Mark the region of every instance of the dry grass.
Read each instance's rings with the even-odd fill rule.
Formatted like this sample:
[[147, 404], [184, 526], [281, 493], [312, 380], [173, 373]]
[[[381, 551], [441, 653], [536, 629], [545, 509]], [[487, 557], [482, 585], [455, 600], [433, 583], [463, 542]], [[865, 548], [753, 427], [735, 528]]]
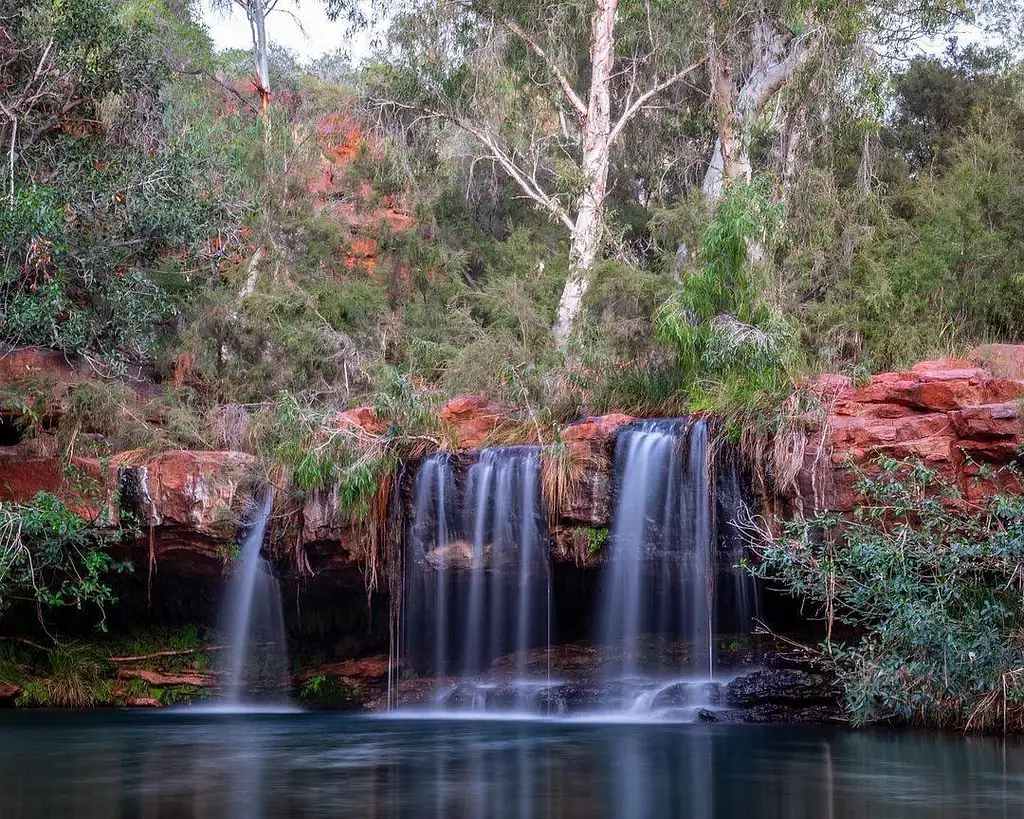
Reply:
[[562, 516], [562, 512], [573, 504], [581, 488], [583, 475], [597, 471], [605, 471], [611, 468], [609, 458], [603, 453], [595, 452], [590, 448], [576, 448], [568, 446], [560, 441], [543, 449], [541, 453], [541, 492], [549, 523], [553, 526]]
[[964, 731], [999, 732], [1005, 735], [1024, 731], [1024, 704], [1021, 700], [1024, 686], [1024, 668], [1017, 668], [1002, 674], [999, 685], [980, 700], [973, 710], [965, 726]]
[[104, 674], [103, 662], [86, 648], [74, 645], [56, 647], [49, 655], [49, 673], [46, 683], [48, 705], [52, 707], [81, 709], [92, 707], [99, 699], [99, 689], [103, 682]]

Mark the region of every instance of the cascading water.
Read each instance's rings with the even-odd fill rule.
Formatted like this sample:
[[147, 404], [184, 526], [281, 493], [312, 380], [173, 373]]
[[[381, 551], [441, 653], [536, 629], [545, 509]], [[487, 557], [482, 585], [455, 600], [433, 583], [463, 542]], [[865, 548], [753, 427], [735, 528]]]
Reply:
[[472, 455], [434, 454], [423, 461], [416, 475], [407, 537], [403, 617], [403, 668], [434, 680], [431, 688], [413, 685], [414, 696], [399, 701], [427, 705], [429, 714], [494, 712], [606, 719], [696, 719], [702, 709], [718, 707], [727, 680], [715, 666], [714, 639], [723, 624], [733, 633], [747, 632], [756, 606], [755, 585], [732, 566], [743, 557], [744, 542], [730, 522], [744, 505], [742, 473], [735, 458], [716, 456], [723, 462], [711, 468], [707, 423], [699, 418], [640, 422], [621, 429], [616, 442], [611, 530], [598, 596], [599, 653], [584, 642], [558, 648], [559, 678], [552, 678], [551, 586], [540, 484], [540, 450], [536, 447], [498, 447]]
[[749, 484], [742, 478], [742, 469], [736, 452], [719, 453], [715, 465], [716, 526], [717, 547], [726, 564], [718, 575], [716, 615], [716, 631], [732, 634], [746, 634], [752, 631], [756, 620], [760, 615], [760, 587], [748, 571], [738, 567], [747, 554], [747, 540], [740, 526], [750, 515], [751, 501], [747, 491]]
[[676, 636], [688, 641], [690, 671], [711, 674], [713, 667], [712, 636], [714, 632], [714, 546], [707, 458], [707, 431], [705, 421], [696, 420], [689, 424], [685, 420], [645, 421], [619, 432], [615, 455], [616, 485], [609, 553], [599, 613], [604, 668], [609, 676], [628, 678], [640, 676], [643, 648], [642, 635]]
[[[747, 631], [756, 602], [756, 586], [742, 573], [731, 568], [743, 556], [743, 543], [730, 526], [741, 498], [739, 471], [733, 462], [724, 479], [716, 473], [713, 485], [706, 422], [699, 418], [644, 421], [621, 430], [615, 445], [615, 495], [608, 559], [604, 569], [599, 604], [599, 621], [603, 675], [608, 684], [610, 705], [636, 714], [693, 712], [714, 704], [721, 685], [715, 680], [715, 641], [720, 609], [724, 609], [734, 631]], [[727, 592], [727, 598], [719, 599], [719, 591]], [[721, 551], [720, 539], [729, 546]]]
[[289, 684], [284, 624], [279, 584], [268, 563], [260, 554], [273, 502], [272, 493], [268, 492], [261, 499], [248, 533], [241, 544], [238, 563], [230, 578], [226, 597], [221, 612], [222, 633], [228, 646], [224, 671], [226, 678], [225, 691], [220, 703], [221, 708], [244, 710], [253, 707], [278, 707], [287, 705]]
[[418, 471], [413, 490], [413, 518], [409, 530], [405, 614], [405, 656], [408, 663], [428, 668], [438, 681], [456, 679], [438, 692], [450, 703], [482, 704], [488, 685], [475, 679], [500, 658], [514, 656], [515, 676], [507, 684], [527, 686], [529, 651], [548, 645], [550, 583], [540, 485], [540, 448], [520, 446], [483, 449], [465, 474], [465, 485], [460, 493], [452, 456], [440, 453], [426, 458]]
[[[408, 533], [409, 557], [406, 573], [406, 654], [420, 655], [420, 663], [427, 659], [435, 676], [445, 678], [449, 663], [451, 622], [450, 618], [451, 566], [458, 563], [459, 547], [458, 494], [451, 454], [438, 452], [425, 458], [416, 475], [413, 492], [413, 514]], [[421, 656], [429, 651], [429, 657]]]

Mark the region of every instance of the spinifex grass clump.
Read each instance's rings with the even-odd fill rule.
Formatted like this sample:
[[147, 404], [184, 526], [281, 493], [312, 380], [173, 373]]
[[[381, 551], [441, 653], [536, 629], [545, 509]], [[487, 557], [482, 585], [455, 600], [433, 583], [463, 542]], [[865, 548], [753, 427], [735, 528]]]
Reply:
[[[961, 489], [921, 463], [880, 459], [880, 474], [858, 480], [861, 503], [850, 520], [827, 514], [786, 525], [783, 536], [757, 546], [762, 560], [755, 573], [782, 581], [785, 589], [818, 605], [828, 628], [821, 659], [832, 665], [844, 689], [848, 713], [854, 722], [890, 721], [979, 730], [1021, 730], [1024, 723], [1024, 496], [996, 495], [984, 501], [969, 502]], [[833, 628], [855, 636], [837, 639]]]

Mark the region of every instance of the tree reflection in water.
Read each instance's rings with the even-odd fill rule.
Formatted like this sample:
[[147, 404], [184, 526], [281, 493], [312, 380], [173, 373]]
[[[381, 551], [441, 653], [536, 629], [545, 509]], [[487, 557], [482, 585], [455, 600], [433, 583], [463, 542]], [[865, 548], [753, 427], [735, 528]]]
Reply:
[[881, 816], [891, 819], [975, 819], [1024, 815], [1024, 756], [1018, 743], [918, 733], [889, 733], [746, 726], [640, 725], [481, 721], [405, 721], [318, 715], [205, 717], [173, 714], [11, 714], [0, 719], [0, 819], [34, 819], [55, 816], [138, 819], [273, 819], [277, 817], [351, 817], [355, 819], [646, 819], [858, 819]]

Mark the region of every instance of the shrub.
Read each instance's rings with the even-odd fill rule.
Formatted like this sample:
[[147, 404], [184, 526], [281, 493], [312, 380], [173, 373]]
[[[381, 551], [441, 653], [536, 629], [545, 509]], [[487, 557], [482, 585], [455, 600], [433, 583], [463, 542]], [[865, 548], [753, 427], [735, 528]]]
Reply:
[[0, 614], [15, 601], [26, 601], [36, 609], [40, 622], [45, 626], [46, 611], [60, 608], [95, 609], [99, 616], [98, 626], [105, 629], [105, 606], [116, 599], [107, 581], [110, 574], [129, 570], [132, 564], [115, 560], [107, 549], [116, 536], [79, 516], [51, 494], [40, 492], [32, 501], [25, 503], [0, 502]]
[[845, 691], [847, 709], [853, 722], [894, 721], [944, 727], [965, 726], [981, 729], [1024, 727], [1024, 589], [1019, 579], [1024, 568], [1024, 497], [996, 495], [979, 504], [969, 503], [960, 489], [920, 463], [881, 459], [879, 476], [859, 478], [857, 486], [863, 500], [850, 520], [828, 515], [787, 523], [783, 536], [756, 547], [762, 560], [754, 572], [781, 581], [786, 590], [817, 605], [828, 629], [821, 655], [835, 671]]

